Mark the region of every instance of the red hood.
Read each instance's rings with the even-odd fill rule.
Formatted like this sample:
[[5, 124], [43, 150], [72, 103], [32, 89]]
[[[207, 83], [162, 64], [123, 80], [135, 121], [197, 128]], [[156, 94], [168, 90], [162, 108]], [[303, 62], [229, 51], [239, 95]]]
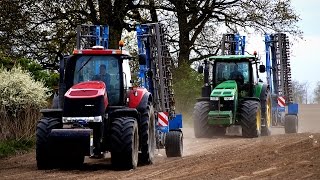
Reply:
[[100, 81], [88, 81], [86, 82], [82, 82], [77, 84], [73, 86], [65, 93], [65, 97], [72, 98], [92, 98], [100, 96], [106, 95], [106, 87], [104, 82]]

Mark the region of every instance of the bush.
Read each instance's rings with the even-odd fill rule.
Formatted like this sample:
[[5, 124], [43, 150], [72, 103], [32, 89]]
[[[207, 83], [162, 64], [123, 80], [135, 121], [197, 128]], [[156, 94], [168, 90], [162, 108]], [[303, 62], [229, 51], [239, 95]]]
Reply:
[[16, 154], [18, 152], [23, 152], [27, 151], [31, 148], [33, 148], [35, 144], [35, 140], [33, 139], [24, 140], [26, 139], [20, 139], [22, 140], [12, 140], [0, 141], [0, 158], [2, 158], [7, 157], [7, 156]]
[[0, 75], [1, 79], [0, 84], [0, 118], [0, 140], [16, 139], [27, 138], [34, 136], [35, 129], [36, 123], [40, 116], [39, 110], [43, 107], [47, 105], [47, 100], [50, 95], [48, 88], [44, 87], [44, 83], [40, 81], [35, 81], [32, 77], [30, 73], [23, 70], [19, 67], [14, 67], [10, 70], [6, 70], [5, 68], [0, 68]]
[[55, 89], [53, 88], [58, 85], [59, 78], [59, 74], [52, 70], [45, 70], [40, 64], [33, 60], [19, 57], [17, 58], [11, 57], [5, 54], [0, 51], [0, 67], [2, 66], [7, 69], [11, 69], [18, 65], [19, 66], [20, 66], [22, 70], [25, 70], [29, 72], [36, 81], [42, 81], [44, 82], [46, 87], [50, 88], [51, 90]]
[[200, 97], [201, 95], [201, 88], [203, 85], [203, 75], [198, 73], [198, 72], [193, 69], [187, 64], [179, 64], [179, 67], [174, 70], [173, 77], [173, 86], [175, 94], [176, 108], [177, 113], [180, 113], [179, 112], [183, 114], [183, 121], [185, 125], [192, 125], [192, 115], [194, 106], [196, 102], [196, 99]]

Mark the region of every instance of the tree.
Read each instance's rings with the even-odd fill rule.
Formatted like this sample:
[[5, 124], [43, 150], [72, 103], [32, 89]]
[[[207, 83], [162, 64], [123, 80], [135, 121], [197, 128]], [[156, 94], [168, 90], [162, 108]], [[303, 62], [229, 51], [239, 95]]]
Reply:
[[[179, 63], [184, 62], [188, 62], [189, 64], [194, 61], [209, 56], [214, 55], [218, 52], [220, 35], [219, 37], [218, 31], [225, 28], [228, 32], [235, 33], [244, 30], [252, 29], [256, 31], [256, 33], [261, 33], [277, 31], [286, 32], [296, 35], [301, 35], [301, 31], [297, 28], [296, 24], [300, 17], [294, 12], [291, 6], [290, 0], [279, 1], [259, 0], [206, 0], [202, 1], [188, 0], [168, 0], [162, 2], [158, 8], [162, 10], [163, 16], [160, 16], [162, 21], [170, 21], [165, 23], [171, 25], [171, 37], [170, 41], [174, 43], [173, 47], [177, 47], [176, 52], [179, 52], [178, 57]], [[195, 54], [195, 58], [189, 59], [191, 54]]]
[[[51, 61], [55, 59], [54, 57], [62, 53], [67, 54], [71, 52], [75, 46], [76, 29], [77, 25], [84, 24], [106, 24], [110, 27], [109, 44], [109, 48], [118, 48], [118, 43], [121, 38], [123, 29], [132, 30], [128, 20], [135, 18], [140, 21], [144, 21], [137, 11], [138, 7], [134, 0], [71, 0], [67, 1], [61, 0], [20, 0], [14, 1], [15, 8], [6, 8], [11, 6], [11, 1], [5, 0], [1, 2], [1, 17], [4, 17], [5, 21], [2, 29], [0, 29], [0, 34], [5, 39], [9, 39], [7, 34], [11, 35], [12, 42], [7, 44], [13, 49], [7, 54], [14, 55], [20, 55], [36, 59], [43, 63], [49, 60]], [[25, 17], [16, 22], [15, 14]], [[17, 13], [10, 13], [16, 10]]]
[[318, 104], [320, 104], [320, 81], [318, 81], [314, 90], [314, 102]]
[[1, 3], [0, 13], [3, 23], [3, 27], [0, 31], [0, 38], [9, 41], [5, 43], [10, 50], [9, 55], [21, 55], [33, 58], [38, 60], [43, 64], [47, 61], [53, 61], [55, 56], [62, 53], [69, 53], [75, 47], [75, 30], [77, 25], [82, 24], [108, 24], [110, 28], [110, 36], [109, 42], [110, 48], [117, 48], [123, 29], [132, 30], [135, 22], [141, 23], [152, 22], [159, 20], [167, 25], [169, 34], [168, 38], [172, 43], [172, 47], [177, 49], [173, 51], [177, 54], [179, 63], [186, 62], [190, 64], [194, 61], [217, 53], [219, 48], [219, 32], [225, 28], [232, 33], [242, 30], [247, 30], [251, 28], [261, 33], [272, 31], [288, 32], [295, 35], [299, 35], [300, 31], [295, 25], [299, 18], [293, 10], [290, 4], [290, 0], [273, 1], [265, 0], [206, 0], [202, 1], [190, 0], [165, 0], [161, 1], [153, 0], [73, 0], [66, 1], [62, 0], [18, 0], [14, 1], [4, 0]]
[[296, 80], [293, 80], [292, 83], [292, 89], [293, 101], [297, 103], [302, 104], [306, 103], [307, 105], [308, 97], [307, 99], [308, 95], [307, 88], [308, 84], [309, 83], [305, 82], [302, 83]]

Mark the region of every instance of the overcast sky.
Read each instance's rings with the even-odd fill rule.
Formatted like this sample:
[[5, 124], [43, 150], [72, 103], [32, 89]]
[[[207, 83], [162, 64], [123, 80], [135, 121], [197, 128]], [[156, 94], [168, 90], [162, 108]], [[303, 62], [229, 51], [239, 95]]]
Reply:
[[[320, 9], [319, 11], [320, 4], [320, 0], [309, 0], [305, 1], [301, 0], [292, 0], [292, 4], [296, 11], [300, 16], [301, 19], [298, 25], [304, 33], [303, 35], [304, 39], [297, 42], [290, 38], [290, 41], [294, 42], [294, 46], [290, 47], [292, 52], [291, 57], [292, 76], [294, 80], [297, 80], [301, 82], [308, 81], [310, 84], [310, 88], [313, 89], [317, 81], [320, 81], [320, 60], [319, 56], [320, 52]], [[265, 59], [265, 54], [264, 43], [263, 41], [264, 37], [258, 37], [248, 36], [248, 44], [247, 49], [249, 52], [257, 50], [261, 56], [264, 61]]]

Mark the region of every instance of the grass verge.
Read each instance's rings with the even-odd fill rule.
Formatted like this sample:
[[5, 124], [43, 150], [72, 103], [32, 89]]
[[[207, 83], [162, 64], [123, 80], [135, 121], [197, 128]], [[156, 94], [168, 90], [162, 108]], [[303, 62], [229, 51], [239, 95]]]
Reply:
[[27, 152], [33, 148], [34, 148], [35, 142], [35, 140], [33, 139], [24, 139], [20, 140], [8, 140], [0, 141], [0, 158], [3, 158], [20, 153]]

